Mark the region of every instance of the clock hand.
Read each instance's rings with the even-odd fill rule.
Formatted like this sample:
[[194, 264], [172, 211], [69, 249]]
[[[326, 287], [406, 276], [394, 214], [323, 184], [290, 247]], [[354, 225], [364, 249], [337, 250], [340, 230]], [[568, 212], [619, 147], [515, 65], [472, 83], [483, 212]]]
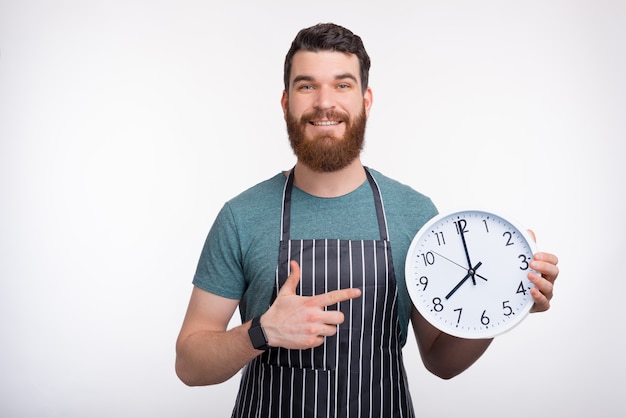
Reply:
[[[460, 268], [464, 270], [467, 270], [467, 268], [445, 256], [435, 251], [430, 251], [434, 254], [454, 264]], [[475, 272], [475, 276], [476, 276], [484, 280], [484, 281], [488, 281], [488, 279], [476, 273]]]
[[[464, 225], [461, 225], [459, 229], [465, 253], [468, 264], [468, 268], [471, 269], [472, 267], [472, 263], [471, 263], [469, 254], [466, 242], [464, 235]], [[474, 286], [476, 283], [475, 278], [473, 274], [471, 275]]]
[[456, 262], [442, 255], [435, 251], [431, 251], [431, 252], [440, 257], [452, 263], [465, 270], [467, 270], [467, 268]]
[[[468, 278], [472, 277], [476, 274], [476, 270], [482, 265], [482, 262], [478, 262], [473, 268], [470, 268], [464, 278], [449, 292], [445, 297], [446, 300], [450, 298], [463, 284]], [[474, 285], [475, 283], [475, 278], [474, 280]]]

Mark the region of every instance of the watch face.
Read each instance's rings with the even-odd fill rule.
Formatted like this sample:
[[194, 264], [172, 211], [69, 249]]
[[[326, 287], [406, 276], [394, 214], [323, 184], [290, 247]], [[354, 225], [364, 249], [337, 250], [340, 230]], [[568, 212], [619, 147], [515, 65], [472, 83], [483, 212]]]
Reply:
[[490, 338], [509, 330], [519, 323], [528, 313], [534, 302], [530, 293], [532, 285], [527, 276], [531, 270], [529, 264], [536, 249], [533, 241], [525, 230], [514, 222], [492, 213], [476, 210], [467, 210], [437, 216], [422, 227], [413, 240], [408, 250], [406, 262], [406, 283], [409, 294], [415, 306], [425, 319], [437, 328], [449, 334], [463, 338]]

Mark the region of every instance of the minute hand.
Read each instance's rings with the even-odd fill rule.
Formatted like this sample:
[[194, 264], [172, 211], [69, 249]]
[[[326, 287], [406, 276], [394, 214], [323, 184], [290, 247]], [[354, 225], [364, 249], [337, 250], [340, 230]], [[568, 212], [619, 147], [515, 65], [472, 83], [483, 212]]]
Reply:
[[[469, 269], [472, 269], [472, 265], [469, 254], [466, 242], [464, 235], [463, 227], [460, 228], [460, 233], [462, 240], [463, 245]], [[472, 274], [471, 276], [473, 284], [475, 285], [476, 283], [474, 275]]]

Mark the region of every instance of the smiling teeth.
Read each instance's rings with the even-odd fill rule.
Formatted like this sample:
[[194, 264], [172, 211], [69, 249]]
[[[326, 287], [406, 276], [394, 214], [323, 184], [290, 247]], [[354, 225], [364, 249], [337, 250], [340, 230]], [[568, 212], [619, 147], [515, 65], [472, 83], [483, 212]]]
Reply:
[[335, 121], [320, 121], [318, 122], [313, 122], [313, 125], [318, 126], [327, 126], [336, 125], [339, 123]]

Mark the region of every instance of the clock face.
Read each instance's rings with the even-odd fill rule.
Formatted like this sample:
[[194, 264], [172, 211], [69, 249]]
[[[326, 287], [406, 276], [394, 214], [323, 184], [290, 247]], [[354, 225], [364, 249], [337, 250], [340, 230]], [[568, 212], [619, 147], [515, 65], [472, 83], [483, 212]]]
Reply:
[[531, 270], [529, 264], [536, 249], [533, 241], [525, 230], [511, 221], [492, 213], [476, 210], [470, 210], [438, 215], [422, 227], [413, 240], [408, 250], [406, 262], [406, 285], [413, 303], [424, 318], [437, 328], [449, 334], [463, 338], [491, 338], [511, 329], [525, 317], [534, 303], [529, 289], [534, 286], [526, 277]]

